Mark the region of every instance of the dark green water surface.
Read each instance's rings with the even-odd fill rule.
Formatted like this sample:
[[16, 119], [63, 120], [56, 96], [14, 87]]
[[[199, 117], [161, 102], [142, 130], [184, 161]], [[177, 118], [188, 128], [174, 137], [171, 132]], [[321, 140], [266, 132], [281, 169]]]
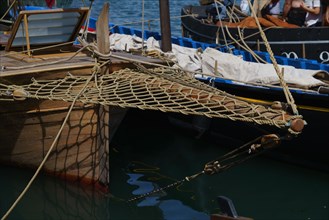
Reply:
[[[111, 177], [110, 194], [106, 195], [71, 183], [66, 183], [52, 177], [40, 175], [22, 200], [7, 219], [111, 219], [116, 220], [123, 219], [202, 219], [210, 219], [209, 215], [220, 211], [215, 197], [222, 195], [232, 199], [239, 215], [266, 220], [290, 219], [323, 220], [329, 219], [328, 210], [329, 177], [327, 173], [295, 166], [263, 157], [258, 157], [218, 175], [210, 176], [202, 176], [194, 180], [161, 192], [136, 202], [127, 203], [126, 200], [138, 195], [169, 184], [200, 171], [205, 163], [225, 153], [226, 149], [205, 138], [197, 139], [170, 124], [165, 114], [147, 111], [135, 110], [130, 110], [119, 129], [111, 145], [110, 163]], [[33, 174], [32, 170], [27, 170], [1, 166], [0, 171], [1, 178], [0, 187], [0, 211], [1, 217], [23, 189]]]

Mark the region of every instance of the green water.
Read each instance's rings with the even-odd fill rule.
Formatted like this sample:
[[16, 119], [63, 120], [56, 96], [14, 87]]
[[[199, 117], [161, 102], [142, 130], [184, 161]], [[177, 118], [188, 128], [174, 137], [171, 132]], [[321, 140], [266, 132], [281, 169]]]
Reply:
[[[225, 153], [226, 149], [214, 144], [206, 139], [197, 139], [170, 124], [165, 114], [146, 111], [135, 110], [129, 112], [119, 129], [111, 146], [110, 162], [111, 194], [105, 195], [90, 189], [86, 189], [78, 185], [67, 183], [48, 176], [39, 176], [26, 195], [14, 210], [8, 219], [143, 219], [210, 219], [209, 214], [219, 212], [216, 197], [222, 195], [232, 199], [239, 215], [259, 219], [269, 220], [288, 219], [301, 219], [324, 220], [329, 219], [328, 210], [329, 177], [328, 173], [303, 168], [262, 157], [258, 157], [218, 175], [212, 176], [203, 176], [177, 187], [166, 190], [136, 202], [128, 203], [125, 201], [137, 195], [169, 184], [200, 171], [205, 163]], [[1, 166], [0, 171], [1, 176], [0, 191], [0, 211], [1, 217], [16, 198], [33, 175], [32, 171]]]

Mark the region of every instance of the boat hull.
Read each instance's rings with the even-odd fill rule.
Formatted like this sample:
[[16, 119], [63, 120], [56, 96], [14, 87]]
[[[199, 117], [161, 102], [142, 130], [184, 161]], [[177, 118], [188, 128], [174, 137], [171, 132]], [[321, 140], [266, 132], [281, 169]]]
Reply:
[[[68, 114], [71, 103], [62, 101], [51, 100], [51, 98], [41, 97], [38, 99], [19, 97], [1, 97], [0, 104], [0, 136], [1, 140], [0, 149], [0, 162], [6, 164], [37, 169], [53, 144], [54, 147], [45, 163], [42, 170], [52, 175], [58, 176], [70, 181], [76, 181], [91, 186], [102, 186], [101, 189], [107, 190], [109, 181], [108, 160], [108, 150], [109, 146], [105, 145], [101, 137], [103, 127], [109, 124], [108, 118], [103, 118], [100, 114], [104, 107], [94, 104], [87, 105], [79, 102], [75, 103], [72, 111], [64, 125], [57, 141], [55, 139], [59, 132], [66, 116]], [[35, 80], [55, 80], [62, 79], [69, 73], [73, 75], [87, 76], [92, 73], [94, 64], [92, 59], [85, 56], [77, 56], [66, 63], [61, 65], [55, 64], [33, 67], [38, 62], [47, 62], [47, 58], [43, 61], [38, 58], [30, 58], [37, 60], [31, 64], [16, 58], [18, 57], [7, 56], [3, 56], [3, 65], [8, 67], [1, 72], [0, 82], [4, 85], [29, 85]], [[28, 66], [25, 68], [11, 71], [10, 67], [19, 67], [22, 66]], [[62, 59], [63, 55], [50, 59]], [[0, 55], [4, 55], [4, 51], [0, 51]], [[105, 113], [109, 115], [109, 110]]]
[[[327, 161], [329, 155], [329, 151], [327, 137], [328, 134], [327, 129], [329, 121], [329, 96], [326, 94], [309, 94], [296, 91], [291, 92], [296, 101], [299, 113], [307, 123], [302, 133], [295, 137], [282, 141], [281, 145], [275, 149], [268, 151], [266, 154], [277, 159], [311, 168], [328, 171], [329, 167]], [[220, 146], [224, 147], [233, 148], [240, 146], [262, 135], [273, 133], [281, 135], [285, 135], [287, 131], [279, 131], [270, 127], [263, 126], [261, 127], [256, 124], [242, 123], [224, 119], [216, 119], [197, 116], [170, 115], [170, 121], [180, 127], [189, 130], [191, 134], [198, 138], [205, 137], [209, 138]], [[218, 82], [211, 82], [219, 89], [233, 94], [242, 99], [269, 105], [274, 101], [279, 101], [283, 102], [285, 100], [282, 89], [270, 89], [265, 87], [249, 86], [216, 81]], [[207, 82], [206, 79], [201, 81]]]
[[[274, 54], [280, 56], [284, 56], [288, 58], [304, 58], [314, 60], [316, 60], [321, 63], [329, 63], [329, 27], [301, 27], [299, 28], [264, 28], [264, 32]], [[243, 49], [232, 40], [228, 33], [237, 40], [240, 40], [238, 29], [233, 27], [228, 28], [228, 32], [224, 27], [223, 29], [213, 24], [208, 24], [201, 21], [207, 17], [205, 12], [206, 6], [187, 6], [181, 9], [181, 20], [183, 37], [191, 38], [196, 41], [211, 43], [218, 43], [225, 46], [225, 39], [228, 44], [232, 44], [239, 49]], [[244, 38], [244, 42], [249, 46], [251, 50], [266, 51], [265, 44], [259, 32], [258, 28], [241, 28], [242, 34]], [[198, 17], [192, 16], [186, 16], [194, 13], [198, 13]], [[223, 34], [224, 31], [225, 37]]]

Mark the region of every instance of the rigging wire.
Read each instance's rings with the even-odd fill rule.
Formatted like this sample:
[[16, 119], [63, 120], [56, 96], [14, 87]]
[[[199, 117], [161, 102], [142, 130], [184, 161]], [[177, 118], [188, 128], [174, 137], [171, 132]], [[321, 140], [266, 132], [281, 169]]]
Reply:
[[280, 137], [275, 134], [268, 134], [270, 135], [265, 135], [258, 137], [251, 141], [231, 151], [226, 154], [206, 163], [203, 170], [195, 174], [184, 178], [168, 185], [144, 194], [128, 199], [127, 202], [133, 202], [144, 198], [151, 195], [165, 190], [192, 180], [196, 179], [196, 178], [205, 174], [208, 175], [212, 175], [220, 173], [225, 171], [254, 157], [262, 153], [279, 145], [283, 139], [290, 138], [290, 136], [288, 135], [284, 137]]
[[145, 8], [145, 4], [144, 0], [142, 0], [142, 52], [143, 56], [145, 54], [144, 43], [144, 24], [145, 20], [144, 22]]

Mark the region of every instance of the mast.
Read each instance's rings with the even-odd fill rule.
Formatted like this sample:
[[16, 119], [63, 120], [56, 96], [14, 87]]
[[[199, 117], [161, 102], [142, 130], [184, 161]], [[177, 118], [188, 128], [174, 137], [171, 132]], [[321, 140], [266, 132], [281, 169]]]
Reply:
[[167, 52], [172, 50], [171, 41], [171, 30], [170, 23], [169, 4], [169, 0], [159, 0], [160, 12], [160, 17], [161, 31], [161, 35], [162, 39], [161, 40], [161, 49], [163, 52]]

